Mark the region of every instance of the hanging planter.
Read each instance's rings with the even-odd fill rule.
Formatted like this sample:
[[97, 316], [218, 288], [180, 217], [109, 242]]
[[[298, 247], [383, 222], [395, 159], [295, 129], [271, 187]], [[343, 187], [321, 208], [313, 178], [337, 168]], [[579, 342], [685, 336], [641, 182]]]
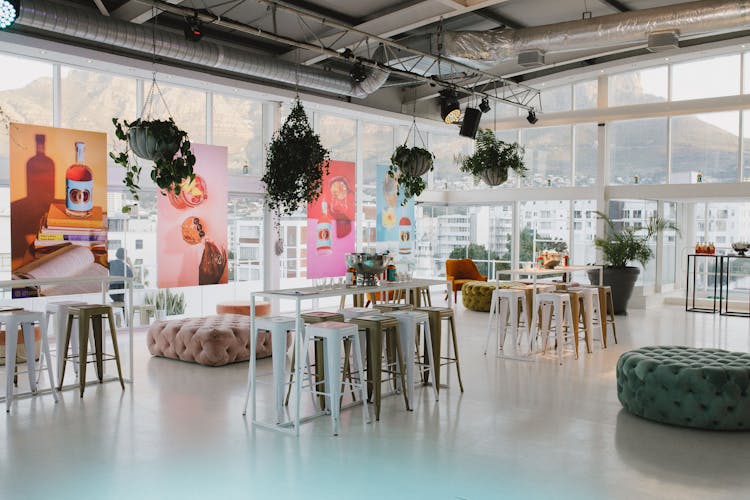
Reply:
[[[265, 201], [268, 208], [279, 216], [293, 214], [301, 207], [318, 199], [321, 191], [323, 179], [329, 170], [329, 151], [322, 146], [319, 136], [312, 130], [301, 102], [297, 98], [289, 115], [268, 146], [266, 161], [266, 169], [262, 179], [266, 189]], [[280, 226], [277, 218], [275, 224], [278, 233]]]
[[414, 121], [408, 135], [405, 143], [397, 147], [391, 157], [391, 164], [389, 168], [388, 175], [397, 180], [398, 186], [398, 192], [403, 193], [404, 197], [401, 205], [405, 205], [409, 199], [420, 195], [426, 187], [426, 183], [422, 176], [430, 171], [434, 169], [434, 154], [424, 148], [415, 146], [408, 147], [407, 142], [412, 130], [414, 131], [414, 143], [417, 137], [424, 143]]
[[524, 177], [527, 170], [523, 161], [524, 149], [517, 143], [506, 143], [496, 138], [493, 130], [485, 129], [478, 132], [475, 144], [475, 152], [470, 155], [460, 155], [458, 159], [460, 163], [460, 170], [473, 175], [476, 180], [481, 180], [490, 186], [500, 185], [507, 181], [509, 169], [515, 171], [519, 176]]
[[141, 115], [147, 117], [130, 122], [113, 118], [112, 121], [115, 127], [115, 136], [126, 143], [126, 150], [118, 153], [110, 152], [110, 158], [127, 170], [123, 181], [135, 200], [140, 200], [138, 196], [141, 168], [134, 156], [154, 163], [150, 176], [153, 182], [162, 190], [162, 195], [170, 194], [179, 195], [183, 186], [194, 180], [195, 176], [193, 168], [196, 160], [192, 152], [187, 132], [178, 128], [171, 116], [166, 120], [149, 119], [154, 96], [163, 97], [154, 78], [145, 103], [144, 109]]

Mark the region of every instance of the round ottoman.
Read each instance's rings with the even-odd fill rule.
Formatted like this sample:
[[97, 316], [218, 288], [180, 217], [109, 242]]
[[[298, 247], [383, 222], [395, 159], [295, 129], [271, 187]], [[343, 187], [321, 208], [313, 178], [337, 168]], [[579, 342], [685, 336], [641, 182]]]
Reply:
[[750, 354], [713, 349], [704, 349], [675, 346], [642, 347], [622, 354], [618, 361], [616, 370], [618, 398], [624, 407], [633, 414], [662, 423], [697, 428], [719, 430], [750, 430]]
[[463, 285], [461, 291], [463, 306], [470, 310], [482, 312], [489, 312], [492, 294], [495, 289], [495, 285], [482, 281], [471, 281]]
[[[216, 314], [236, 314], [250, 316], [250, 301], [224, 301], [226, 302], [221, 302], [216, 305]], [[256, 316], [266, 316], [270, 315], [270, 304], [265, 302], [256, 302]]]

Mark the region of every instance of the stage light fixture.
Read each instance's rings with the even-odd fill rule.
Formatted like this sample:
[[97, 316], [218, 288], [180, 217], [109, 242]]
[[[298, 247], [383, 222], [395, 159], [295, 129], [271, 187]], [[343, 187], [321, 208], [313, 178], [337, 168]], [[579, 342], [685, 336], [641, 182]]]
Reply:
[[186, 17], [185, 22], [184, 33], [186, 40], [194, 42], [200, 41], [204, 34], [202, 28], [202, 23], [196, 15], [193, 17]]
[[6, 29], [14, 24], [18, 16], [19, 12], [19, 4], [17, 1], [9, 0], [0, 0], [0, 29]]
[[484, 97], [478, 106], [482, 113], [488, 113], [491, 109], [488, 99]]
[[538, 119], [533, 108], [529, 110], [526, 120], [532, 125], [537, 123]]
[[452, 124], [456, 122], [460, 119], [461, 115], [460, 105], [455, 91], [451, 89], [441, 90], [440, 93], [441, 117], [446, 124]]
[[366, 67], [362, 63], [358, 61], [353, 66], [349, 73], [351, 80], [356, 83], [360, 83], [365, 80], [368, 76], [368, 72]]

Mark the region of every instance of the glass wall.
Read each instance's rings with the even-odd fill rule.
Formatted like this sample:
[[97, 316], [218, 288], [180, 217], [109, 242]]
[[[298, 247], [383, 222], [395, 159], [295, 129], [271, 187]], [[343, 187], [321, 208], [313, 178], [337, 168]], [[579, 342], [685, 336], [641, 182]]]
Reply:
[[566, 186], [571, 184], [571, 156], [572, 128], [568, 126], [555, 126], [551, 127], [539, 127], [524, 129], [521, 133], [521, 143], [525, 149], [525, 162], [529, 171], [522, 183], [526, 186], [539, 187], [543, 186], [548, 187]]
[[228, 150], [228, 166], [230, 174], [248, 174], [258, 176], [263, 174], [264, 154], [262, 143], [262, 103], [242, 98], [220, 94], [213, 94], [213, 143], [226, 146]]
[[739, 111], [677, 116], [671, 118], [671, 162], [670, 183], [733, 182], [738, 181], [739, 151]]
[[666, 182], [667, 166], [667, 157], [668, 119], [665, 117], [611, 122], [608, 126], [610, 147], [610, 167], [609, 184], [662, 184]]

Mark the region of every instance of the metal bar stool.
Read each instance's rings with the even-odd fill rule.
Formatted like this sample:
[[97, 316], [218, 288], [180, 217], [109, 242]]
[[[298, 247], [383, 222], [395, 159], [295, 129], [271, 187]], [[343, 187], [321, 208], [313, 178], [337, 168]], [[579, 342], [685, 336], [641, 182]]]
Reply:
[[47, 366], [46, 368], [51, 386], [54, 402], [58, 403], [58, 397], [54, 389], [55, 385], [47, 336], [47, 331], [44, 313], [40, 312], [19, 310], [0, 313], [0, 324], [5, 324], [6, 355], [5, 359], [6, 371], [6, 412], [9, 414], [14, 395], [14, 383], [16, 372], [16, 349], [18, 341], [19, 328], [22, 329], [24, 344], [26, 355], [27, 370], [31, 392], [37, 393], [35, 349], [35, 333], [34, 324], [38, 322], [40, 330], [42, 343], [42, 350]]
[[[64, 349], [65, 336], [67, 321], [68, 308], [87, 305], [87, 302], [75, 301], [56, 301], [47, 303], [45, 310], [45, 324], [49, 325], [49, 321], [54, 314], [54, 328], [56, 340], [57, 376], [60, 381], [63, 377], [62, 373], [63, 367], [63, 358], [67, 353]], [[71, 344], [72, 354], [77, 356], [79, 351], [78, 344], [78, 326], [76, 321], [75, 332], [71, 339]], [[78, 365], [74, 363], [74, 372], [78, 377]], [[94, 349], [92, 338], [91, 348]]]
[[[327, 321], [314, 324], [307, 326], [305, 330], [305, 343], [302, 348], [307, 349], [307, 343], [319, 339], [323, 339], [323, 348], [326, 366], [324, 384], [325, 389], [322, 393], [314, 391], [318, 394], [329, 399], [333, 424], [333, 434], [337, 436], [339, 432], [341, 385], [349, 385], [359, 390], [362, 402], [364, 421], [370, 424], [370, 418], [368, 409], [364, 369], [359, 342], [358, 329], [357, 325], [348, 323]], [[347, 382], [342, 378], [342, 350], [343, 342], [346, 338], [354, 343], [353, 356], [355, 368], [359, 376], [359, 382]]]
[[[119, 380], [124, 391], [124, 380], [122, 375], [118, 345], [112, 307], [107, 305], [86, 305], [75, 307], [69, 307], [67, 315], [68, 320], [65, 339], [62, 375], [59, 382], [59, 389], [62, 388], [65, 371], [65, 365], [68, 359], [77, 359], [79, 366], [79, 377], [80, 397], [83, 397], [86, 381], [86, 367], [89, 362], [95, 362], [99, 383], [103, 382], [103, 362], [115, 359], [116, 362]], [[79, 328], [79, 356], [66, 355], [70, 344], [73, 321], [78, 318]], [[103, 349], [103, 323], [105, 315], [108, 320], [113, 347], [114, 355], [104, 354]], [[94, 361], [89, 361], [88, 345], [90, 326], [93, 331], [94, 345]]]
[[[563, 365], [563, 358], [562, 354], [564, 343], [564, 321], [566, 320], [569, 325], [576, 326], [573, 320], [572, 303], [571, 297], [568, 293], [554, 292], [542, 293], [536, 296], [536, 304], [533, 312], [532, 327], [533, 331], [532, 338], [536, 338], [536, 330], [539, 317], [539, 309], [542, 309], [541, 329], [543, 340], [543, 352], [546, 352], [550, 331], [551, 318], [553, 314], [556, 321], [555, 326], [556, 347], [558, 356], [559, 364]], [[577, 345], [576, 340], [576, 359], [578, 358]], [[574, 334], [574, 338], [577, 338], [577, 334]]]
[[[353, 318], [350, 322], [357, 325], [360, 330], [365, 330], [368, 342], [366, 351], [368, 399], [368, 403], [374, 395], [375, 405], [376, 421], [379, 421], [381, 405], [382, 383], [382, 375], [384, 371], [390, 375], [389, 379], [395, 380], [395, 375], [399, 374], [402, 388], [406, 387], [404, 358], [401, 350], [399, 324], [398, 320], [392, 317], [378, 314], [372, 314]], [[395, 351], [396, 360], [392, 362], [387, 356], [385, 370], [382, 369], [383, 347], [384, 339], [387, 343], [389, 352]], [[406, 389], [402, 391], [407, 411], [411, 410]]]
[[[424, 307], [414, 310], [427, 313], [429, 317], [430, 328], [432, 344], [432, 350], [435, 356], [434, 363], [436, 369], [434, 377], [436, 385], [440, 383], [440, 367], [455, 363], [460, 390], [464, 393], [461, 374], [456, 329], [455, 325], [454, 310], [449, 307]], [[442, 336], [442, 326], [443, 320], [447, 322], [451, 335], [447, 342], [448, 348], [448, 356], [441, 356]]]
[[[530, 311], [527, 301], [527, 290], [519, 288], [508, 288], [504, 289], [497, 289], [493, 291], [491, 299], [487, 335], [485, 344], [484, 353], [486, 355], [493, 330], [497, 332], [496, 340], [497, 346], [496, 351], [503, 352], [508, 326], [509, 322], [513, 339], [513, 345], [516, 346], [520, 341], [520, 318], [523, 314], [524, 319], [524, 323], [528, 323], [528, 315]], [[530, 338], [530, 344], [533, 345]]]
[[415, 307], [411, 304], [373, 304], [373, 309], [377, 310], [384, 314], [390, 312], [398, 311], [403, 310], [411, 310]]

